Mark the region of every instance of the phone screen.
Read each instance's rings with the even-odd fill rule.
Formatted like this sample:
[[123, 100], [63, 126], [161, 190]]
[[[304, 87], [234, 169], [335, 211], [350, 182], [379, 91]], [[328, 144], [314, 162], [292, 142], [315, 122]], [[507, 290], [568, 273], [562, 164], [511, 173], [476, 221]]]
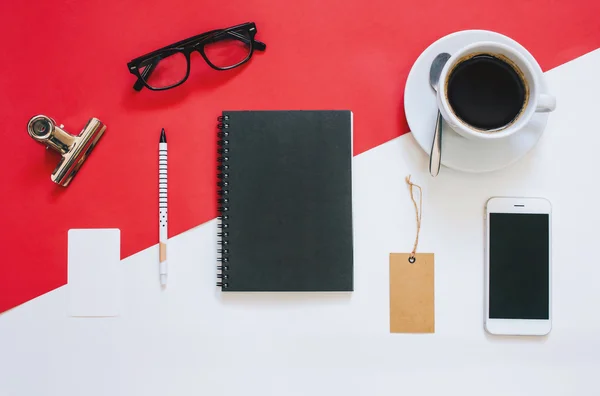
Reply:
[[549, 214], [490, 213], [489, 290], [489, 317], [496, 319], [549, 319], [549, 242]]

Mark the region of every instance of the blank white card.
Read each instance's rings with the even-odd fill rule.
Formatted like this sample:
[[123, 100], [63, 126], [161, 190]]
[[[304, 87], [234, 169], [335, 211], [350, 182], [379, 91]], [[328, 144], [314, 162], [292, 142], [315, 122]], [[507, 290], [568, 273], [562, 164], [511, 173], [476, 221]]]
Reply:
[[120, 252], [120, 229], [71, 229], [68, 233], [68, 316], [87, 317], [107, 317], [119, 315], [121, 289]]

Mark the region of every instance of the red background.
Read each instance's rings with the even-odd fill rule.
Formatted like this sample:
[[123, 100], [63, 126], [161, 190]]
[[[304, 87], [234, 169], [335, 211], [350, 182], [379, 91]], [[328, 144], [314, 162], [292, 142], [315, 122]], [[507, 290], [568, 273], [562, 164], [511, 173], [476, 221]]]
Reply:
[[[223, 109], [352, 109], [355, 121], [354, 149], [356, 155], [408, 131], [403, 110], [403, 90], [408, 71], [420, 52], [441, 36], [462, 29], [489, 29], [508, 35], [527, 47], [546, 70], [597, 48], [600, 43], [600, 1], [501, 0], [448, 0], [392, 1], [387, 0], [221, 1], [62, 0], [58, 1], [3, 1], [0, 5], [1, 72], [0, 77], [0, 130], [4, 176], [0, 189], [2, 204], [0, 313], [66, 283], [68, 228], [116, 227], [121, 229], [123, 258], [157, 243], [157, 142], [161, 126], [167, 129], [169, 143], [170, 237], [212, 219], [216, 214], [215, 119]], [[248, 21], [257, 22], [257, 38], [267, 44], [267, 51], [256, 54], [247, 66], [223, 73], [210, 69], [199, 56], [193, 57], [191, 77], [183, 86], [167, 92], [133, 91], [134, 77], [127, 72], [126, 63], [136, 56], [211, 29], [226, 27]], [[50, 116], [77, 135], [89, 118], [96, 116], [107, 125], [107, 132], [67, 190], [49, 181], [59, 156], [36, 143], [26, 133], [27, 120], [36, 113]]]

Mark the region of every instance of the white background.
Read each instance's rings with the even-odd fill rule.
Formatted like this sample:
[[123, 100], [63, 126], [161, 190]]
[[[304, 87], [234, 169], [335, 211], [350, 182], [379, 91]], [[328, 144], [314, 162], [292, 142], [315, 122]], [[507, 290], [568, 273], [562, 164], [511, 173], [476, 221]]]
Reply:
[[[0, 395], [272, 395], [398, 395], [405, 394], [550, 395], [598, 395], [597, 376], [600, 371], [600, 294], [598, 182], [600, 139], [599, 123], [600, 49], [546, 73], [550, 91], [558, 97], [558, 105], [538, 146], [526, 157], [508, 169], [488, 174], [464, 174], [444, 168], [435, 180], [427, 175], [427, 158], [409, 133], [354, 158], [355, 293], [349, 294], [221, 294], [216, 287], [216, 224], [214, 220], [169, 240], [169, 285], [165, 292], [159, 286], [157, 245], [122, 261], [123, 281], [121, 317], [114, 318], [68, 318], [66, 286], [0, 315]], [[553, 329], [548, 337], [493, 337], [483, 331], [483, 298], [484, 204], [490, 196], [544, 196], [553, 203]], [[415, 231], [414, 210], [403, 178], [409, 174], [424, 188], [424, 210], [419, 252], [435, 252], [436, 332], [431, 335], [389, 334], [388, 253], [410, 251]]]

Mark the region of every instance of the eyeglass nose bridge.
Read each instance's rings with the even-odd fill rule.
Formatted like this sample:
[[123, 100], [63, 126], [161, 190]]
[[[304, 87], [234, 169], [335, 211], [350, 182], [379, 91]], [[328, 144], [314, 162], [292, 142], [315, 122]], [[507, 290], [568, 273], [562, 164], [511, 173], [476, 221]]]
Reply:
[[[198, 53], [202, 58], [208, 65], [212, 65], [211, 64], [204, 52], [203, 45], [202, 43], [198, 43], [193, 46], [186, 49], [186, 50], [182, 51], [186, 57], [187, 59], [188, 65], [188, 69], [192, 69], [191, 68], [192, 57], [191, 59], [191, 57], [193, 53]], [[189, 74], [189, 70], [188, 71], [188, 76]]]

